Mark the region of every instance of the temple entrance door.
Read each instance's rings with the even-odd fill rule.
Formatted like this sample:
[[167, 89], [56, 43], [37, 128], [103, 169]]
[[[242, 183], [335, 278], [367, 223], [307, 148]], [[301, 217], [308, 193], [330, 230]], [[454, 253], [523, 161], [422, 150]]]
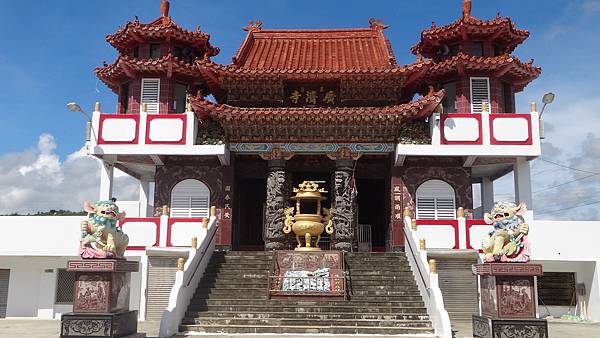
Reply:
[[359, 225], [370, 225], [371, 241], [371, 245], [372, 251], [385, 251], [385, 244], [387, 229], [386, 203], [387, 199], [385, 179], [356, 179], [357, 190], [358, 222]]
[[267, 184], [265, 178], [243, 178], [238, 181], [237, 191], [238, 197], [236, 201], [238, 213], [233, 230], [234, 245], [234, 249], [239, 250], [264, 250], [263, 231], [263, 226], [264, 208], [266, 200], [266, 188]]

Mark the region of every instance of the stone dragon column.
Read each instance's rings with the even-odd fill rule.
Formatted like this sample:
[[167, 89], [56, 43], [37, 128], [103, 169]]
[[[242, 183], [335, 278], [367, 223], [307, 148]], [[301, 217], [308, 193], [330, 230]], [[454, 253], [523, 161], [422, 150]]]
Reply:
[[267, 181], [266, 203], [263, 232], [263, 236], [265, 243], [265, 250], [278, 250], [283, 249], [286, 236], [283, 231], [284, 221], [284, 210], [286, 206], [286, 176], [285, 167], [286, 161], [294, 155], [276, 148], [270, 153], [260, 154], [261, 158], [267, 160], [269, 171]]
[[334, 188], [332, 204], [334, 233], [333, 234], [334, 248], [337, 250], [351, 251], [355, 238], [355, 208], [354, 204], [355, 192], [355, 188], [353, 185], [353, 173], [354, 161], [358, 159], [361, 154], [355, 153], [344, 147], [335, 153], [331, 153], [326, 156], [335, 161], [334, 184]]

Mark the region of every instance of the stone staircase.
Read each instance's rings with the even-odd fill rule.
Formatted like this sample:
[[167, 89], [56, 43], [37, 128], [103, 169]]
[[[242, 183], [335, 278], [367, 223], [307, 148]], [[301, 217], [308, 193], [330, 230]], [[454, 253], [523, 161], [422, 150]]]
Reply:
[[351, 293], [349, 301], [337, 301], [269, 300], [267, 296], [267, 279], [272, 259], [272, 253], [264, 252], [215, 252], [198, 287], [179, 330], [183, 332], [226, 333], [269, 333], [273, 334], [290, 333], [368, 334], [433, 336], [433, 330], [404, 253], [351, 253], [346, 255], [346, 262], [350, 273], [348, 287]]

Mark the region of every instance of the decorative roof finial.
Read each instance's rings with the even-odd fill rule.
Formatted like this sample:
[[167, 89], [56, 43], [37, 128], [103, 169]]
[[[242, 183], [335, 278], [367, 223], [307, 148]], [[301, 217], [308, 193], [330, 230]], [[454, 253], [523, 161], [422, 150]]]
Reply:
[[462, 3], [462, 16], [465, 17], [470, 17], [471, 15], [471, 6], [472, 8], [471, 0], [463, 0]]
[[258, 20], [254, 21], [250, 20], [247, 26], [242, 29], [245, 31], [250, 31], [248, 32], [255, 31], [260, 31], [262, 28], [262, 21]]
[[383, 24], [381, 19], [377, 19], [371, 18], [369, 20], [370, 28], [374, 30], [383, 30], [389, 27], [389, 25], [385, 25]]
[[166, 0], [162, 0], [160, 6], [161, 16], [164, 17], [169, 17], [169, 11], [170, 5], [169, 1]]

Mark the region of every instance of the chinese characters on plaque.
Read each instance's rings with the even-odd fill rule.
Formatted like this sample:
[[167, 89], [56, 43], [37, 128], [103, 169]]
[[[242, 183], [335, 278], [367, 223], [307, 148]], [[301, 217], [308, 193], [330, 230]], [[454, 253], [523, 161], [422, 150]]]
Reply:
[[304, 83], [287, 83], [285, 89], [285, 102], [288, 106], [303, 107], [324, 107], [337, 106], [339, 99], [339, 92], [337, 83], [332, 83], [316, 85]]
[[400, 185], [393, 184], [393, 215], [395, 221], [399, 221], [403, 219], [402, 197], [402, 189]]
[[231, 193], [231, 187], [228, 185], [226, 185], [224, 190], [225, 190], [223, 214], [223, 219], [227, 220], [231, 219], [232, 215], [232, 210], [230, 206], [231, 200], [230, 191]]

